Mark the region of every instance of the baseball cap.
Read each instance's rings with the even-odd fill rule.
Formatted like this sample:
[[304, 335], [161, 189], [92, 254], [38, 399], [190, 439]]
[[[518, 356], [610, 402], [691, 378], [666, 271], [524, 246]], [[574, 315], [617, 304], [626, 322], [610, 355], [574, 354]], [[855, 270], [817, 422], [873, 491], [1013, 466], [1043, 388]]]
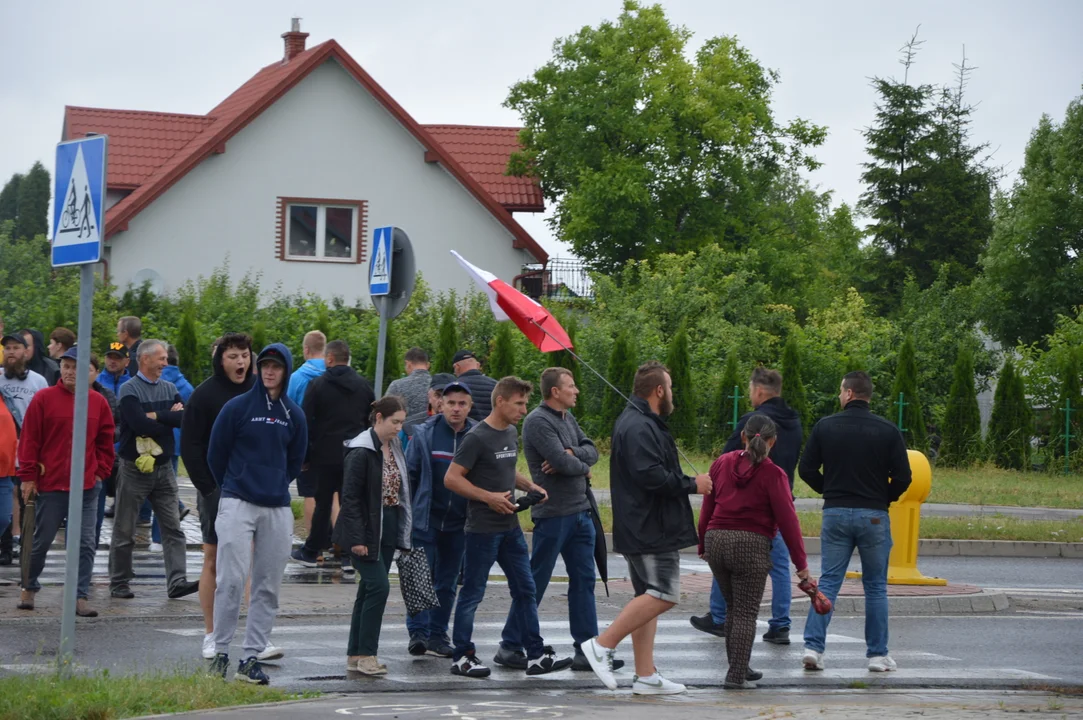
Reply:
[[463, 360], [468, 359], [477, 359], [475, 354], [471, 351], [463, 349], [459, 351], [454, 355], [453, 359], [453, 363], [457, 363]]
[[72, 346], [62, 355], [60, 359], [68, 359], [77, 360], [77, 346]]
[[443, 391], [444, 396], [450, 392], [462, 392], [472, 397], [472, 394], [468, 386], [461, 382], [457, 381], [453, 381], [444, 386]]
[[285, 358], [281, 352], [276, 348], [272, 347], [264, 350], [257, 358], [257, 365], [267, 361], [272, 361], [277, 363], [284, 367], [288, 366], [287, 365]]
[[106, 350], [104, 354], [107, 355], [117, 355], [123, 358], [129, 358], [129, 353], [128, 348], [122, 343], [116, 342], [112, 342]]
[[4, 344], [10, 341], [17, 342], [21, 344], [25, 347], [29, 347], [24, 337], [20, 334], [5, 334], [0, 340], [0, 345]]
[[456, 376], [450, 373], [438, 373], [433, 375], [430, 384], [430, 389], [441, 391], [449, 384], [456, 382]]

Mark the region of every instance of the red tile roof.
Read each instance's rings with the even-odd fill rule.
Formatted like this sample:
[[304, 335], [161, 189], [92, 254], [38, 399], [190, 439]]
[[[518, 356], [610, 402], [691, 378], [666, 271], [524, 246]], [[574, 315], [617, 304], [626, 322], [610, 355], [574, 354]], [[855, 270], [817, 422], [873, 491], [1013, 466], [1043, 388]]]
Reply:
[[[432, 126], [432, 134], [415, 120], [332, 39], [298, 54], [289, 63], [280, 61], [265, 67], [205, 116], [71, 107], [66, 108], [63, 139], [68, 140], [94, 132], [110, 135], [108, 186], [117, 189], [134, 189], [107, 212], [107, 236], [126, 230], [129, 221], [210, 154], [224, 152], [228, 140], [328, 58], [338, 62], [426, 147], [425, 161], [440, 163], [512, 233], [515, 248], [528, 250], [539, 262], [546, 262], [549, 256], [511, 216], [510, 211], [541, 211], [543, 207], [540, 191], [530, 180], [502, 176], [509, 155], [517, 146], [514, 128], [472, 128], [461, 126]], [[444, 138], [454, 150], [441, 144]]]
[[508, 210], [539, 212], [544, 210], [544, 200], [539, 185], [531, 178], [506, 176], [505, 171], [509, 156], [520, 148], [518, 137], [520, 128], [453, 125], [424, 125], [425, 130], [437, 141]]

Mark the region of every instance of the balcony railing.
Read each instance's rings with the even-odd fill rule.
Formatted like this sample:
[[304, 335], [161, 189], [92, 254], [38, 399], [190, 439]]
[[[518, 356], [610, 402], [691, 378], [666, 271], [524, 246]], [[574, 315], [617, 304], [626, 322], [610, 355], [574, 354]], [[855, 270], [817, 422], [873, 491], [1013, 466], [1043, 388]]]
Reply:
[[562, 300], [593, 299], [593, 285], [585, 262], [575, 259], [558, 259], [550, 259], [544, 268], [539, 264], [527, 265], [523, 267], [523, 274], [519, 279], [519, 289], [536, 300], [545, 299]]

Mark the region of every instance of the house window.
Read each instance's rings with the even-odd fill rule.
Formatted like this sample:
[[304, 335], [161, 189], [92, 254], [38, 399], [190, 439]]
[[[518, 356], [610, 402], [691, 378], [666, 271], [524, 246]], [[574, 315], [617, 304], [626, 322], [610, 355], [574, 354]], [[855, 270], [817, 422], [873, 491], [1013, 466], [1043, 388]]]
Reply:
[[361, 248], [364, 238], [366, 202], [362, 201], [278, 198], [278, 236], [276, 241], [280, 259], [291, 261], [314, 261], [359, 263], [363, 260]]

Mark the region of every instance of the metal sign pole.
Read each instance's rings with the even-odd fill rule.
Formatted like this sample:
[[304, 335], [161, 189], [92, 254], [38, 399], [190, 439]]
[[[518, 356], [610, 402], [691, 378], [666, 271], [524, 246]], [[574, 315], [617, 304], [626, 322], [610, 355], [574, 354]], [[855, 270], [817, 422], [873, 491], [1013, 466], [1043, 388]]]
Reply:
[[66, 529], [66, 558], [60, 646], [58, 660], [61, 672], [68, 674], [72, 671], [74, 648], [76, 595], [79, 571], [82, 530], [83, 489], [86, 453], [89, 380], [89, 360], [91, 343], [93, 299], [94, 295], [94, 271], [92, 265], [85, 264], [81, 266], [80, 293], [77, 342], [78, 352], [76, 363], [76, 384], [72, 441], [70, 487]]
[[383, 381], [385, 365], [385, 355], [388, 324], [387, 304], [385, 298], [381, 298], [377, 304], [380, 318], [379, 323], [376, 366], [374, 382], [374, 390], [377, 398], [382, 397], [383, 391]]

